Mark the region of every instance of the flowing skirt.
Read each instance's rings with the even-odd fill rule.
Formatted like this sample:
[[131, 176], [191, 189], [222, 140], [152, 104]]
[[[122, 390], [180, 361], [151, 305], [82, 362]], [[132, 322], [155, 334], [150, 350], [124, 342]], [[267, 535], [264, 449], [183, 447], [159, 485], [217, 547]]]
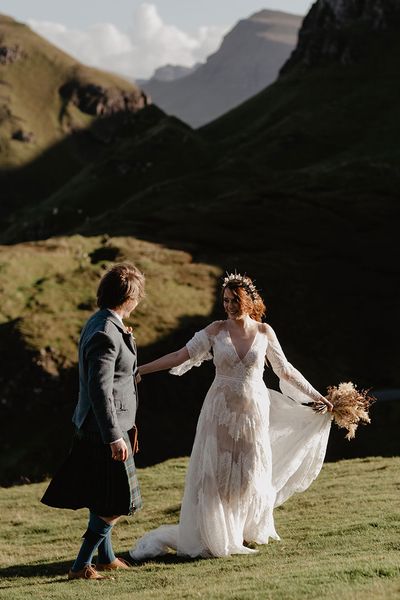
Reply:
[[247, 546], [246, 542], [268, 543], [269, 538], [280, 540], [274, 525], [273, 509], [284, 502], [296, 492], [304, 491], [318, 475], [323, 464], [331, 423], [330, 415], [318, 415], [310, 408], [298, 403], [307, 400], [289, 386], [287, 390], [292, 397], [267, 389], [262, 381], [255, 383], [235, 383], [224, 377], [217, 377], [207, 395], [200, 415], [186, 479], [179, 524], [170, 526], [162, 526], [144, 535], [129, 552], [133, 560], [142, 560], [167, 553], [172, 548], [180, 555], [205, 557], [256, 552]]

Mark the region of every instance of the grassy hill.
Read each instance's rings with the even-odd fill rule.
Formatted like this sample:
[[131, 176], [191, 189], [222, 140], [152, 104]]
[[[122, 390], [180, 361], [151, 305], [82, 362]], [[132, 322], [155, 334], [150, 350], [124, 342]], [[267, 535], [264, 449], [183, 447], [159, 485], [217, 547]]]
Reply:
[[[76, 388], [75, 345], [79, 327], [90, 312], [101, 265], [126, 257], [138, 262], [150, 251], [152, 267], [143, 266], [151, 283], [154, 302], [139, 315], [138, 343], [142, 348], [141, 361], [184, 343], [194, 330], [222, 313], [213, 299], [217, 273], [237, 268], [255, 277], [268, 305], [267, 319], [273, 325], [290, 360], [320, 389], [350, 378], [361, 387], [399, 387], [399, 347], [396, 333], [399, 328], [399, 262], [394, 248], [399, 218], [398, 130], [400, 125], [398, 62], [400, 52], [399, 21], [392, 17], [385, 30], [372, 28], [367, 20], [312, 25], [306, 32], [313, 44], [314, 63], [292, 60], [275, 84], [204, 129], [195, 131], [152, 106], [93, 115], [79, 109], [74, 102], [90, 111], [94, 100], [78, 93], [60, 92], [59, 73], [65, 72], [64, 83], [71, 82], [68, 59], [21, 25], [4, 18], [0, 22], [0, 35], [6, 36], [14, 63], [0, 65], [0, 73], [18, 90], [34, 79], [23, 68], [53, 81], [52, 95], [34, 101], [52, 106], [54, 142], [43, 139], [43, 151], [22, 157], [10, 154], [17, 141], [7, 142], [0, 158], [1, 213], [0, 235], [3, 269], [0, 273], [5, 310], [2, 323], [4, 363], [0, 374], [6, 390], [2, 407], [9, 443], [19, 423], [7, 426], [25, 401], [31, 406], [26, 415], [48, 414], [47, 435], [64, 441]], [[211, 373], [205, 369], [178, 382], [163, 374], [147, 380], [142, 387], [143, 430], [149, 442], [146, 452], [149, 461], [189, 452], [197, 413]], [[54, 457], [47, 456], [37, 421], [35, 433], [24, 438], [33, 440], [17, 455], [4, 454], [3, 470], [12, 478], [19, 474], [36, 480], [54, 466]], [[375, 446], [365, 432], [362, 453], [392, 453], [398, 407], [376, 406], [380, 442]], [[351, 62], [324, 55], [322, 30], [329, 40], [355, 40]], [[102, 89], [131, 93], [97, 72]], [[104, 260], [95, 264], [79, 255], [98, 251]], [[112, 107], [115, 97], [106, 90], [98, 104]], [[45, 58], [59, 56], [54, 78]], [[176, 250], [184, 251], [186, 267], [177, 266]], [[2, 126], [9, 137], [12, 120], [8, 112]], [[62, 125], [76, 118], [77, 126], [61, 134]], [[67, 110], [60, 122], [60, 105]], [[194, 400], [181, 406], [185, 396]], [[316, 8], [328, 5], [320, 0]]]
[[[116, 99], [117, 93], [130, 95], [132, 102], [136, 102], [137, 108], [141, 107], [141, 92], [139, 88], [118, 76], [85, 66], [81, 64], [36, 34], [27, 26], [4, 15], [0, 15], [0, 45], [3, 50], [3, 58], [0, 62], [0, 107], [1, 165], [14, 167], [24, 164], [65, 137], [70, 132], [89, 125], [96, 115], [96, 109], [102, 94], [104, 99], [109, 91], [113, 91]], [[25, 142], [12, 136], [18, 129], [27, 134], [32, 134], [32, 139]], [[74, 86], [75, 96], [62, 89], [69, 84]], [[87, 94], [86, 98], [79, 97], [81, 91]]]
[[[0, 490], [0, 505], [3, 518], [3, 532], [0, 550], [1, 599], [23, 600], [28, 595], [34, 600], [81, 598], [90, 600], [95, 592], [98, 599], [117, 597], [123, 600], [193, 598], [256, 600], [335, 600], [396, 600], [400, 593], [400, 573], [398, 559], [400, 524], [397, 504], [400, 458], [371, 458], [324, 465], [320, 476], [306, 492], [292, 498], [275, 512], [276, 526], [282, 540], [259, 548], [259, 554], [216, 559], [187, 560], [171, 555], [136, 566], [129, 572], [118, 573], [115, 580], [91, 583], [66, 581], [66, 574], [76, 553], [80, 537], [86, 526], [86, 511], [73, 512], [50, 509], [38, 503], [46, 484], [37, 484]], [[134, 518], [123, 518], [113, 533], [116, 552], [123, 556], [138, 537], [150, 529], [162, 524], [177, 522], [187, 463], [187, 459], [176, 459], [139, 471], [145, 505]]]
[[[116, 121], [134, 120], [134, 115], [147, 104], [147, 99], [138, 87], [113, 74], [84, 66], [33, 32], [29, 27], [6, 16], [0, 14], [0, 161], [2, 194], [0, 212], [0, 221], [22, 205], [35, 203], [70, 179], [89, 161], [99, 157], [105, 152], [107, 143], [114, 133]], [[119, 114], [119, 119], [109, 119], [107, 130], [97, 131], [91, 137], [82, 133], [102, 115], [110, 117]], [[19, 169], [33, 162], [36, 168], [28, 167], [22, 176]], [[8, 186], [6, 175], [10, 170], [13, 182]]]

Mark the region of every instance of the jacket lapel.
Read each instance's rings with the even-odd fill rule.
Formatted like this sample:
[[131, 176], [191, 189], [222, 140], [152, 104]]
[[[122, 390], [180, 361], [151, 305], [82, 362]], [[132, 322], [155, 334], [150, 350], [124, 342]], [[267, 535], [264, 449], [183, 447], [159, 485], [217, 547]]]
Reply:
[[136, 351], [136, 344], [133, 337], [130, 333], [126, 332], [125, 327], [117, 317], [110, 311], [106, 308], [107, 312], [108, 318], [118, 329], [120, 331], [125, 343], [128, 347], [131, 352], [136, 356], [137, 352]]

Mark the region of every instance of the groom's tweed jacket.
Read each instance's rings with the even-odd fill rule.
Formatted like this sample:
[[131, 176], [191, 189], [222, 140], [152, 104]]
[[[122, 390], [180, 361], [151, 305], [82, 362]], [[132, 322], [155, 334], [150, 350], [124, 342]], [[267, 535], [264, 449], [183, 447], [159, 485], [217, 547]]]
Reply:
[[109, 443], [123, 437], [123, 432], [129, 431], [135, 423], [137, 400], [135, 381], [136, 363], [136, 348], [134, 340], [131, 334], [125, 332], [124, 326], [112, 312], [107, 309], [102, 309], [95, 313], [87, 322], [82, 330], [79, 345], [79, 398], [73, 417], [74, 424], [80, 430], [85, 423], [85, 428], [94, 431], [98, 430], [104, 443]]

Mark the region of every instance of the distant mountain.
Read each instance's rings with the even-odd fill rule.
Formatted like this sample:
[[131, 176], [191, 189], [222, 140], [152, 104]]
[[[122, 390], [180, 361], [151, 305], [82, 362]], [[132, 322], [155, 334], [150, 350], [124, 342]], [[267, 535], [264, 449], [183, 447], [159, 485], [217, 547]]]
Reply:
[[200, 67], [202, 63], [197, 63], [191, 67], [187, 67], [178, 65], [174, 65], [168, 64], [160, 67], [155, 70], [153, 75], [150, 80], [137, 80], [137, 83], [142, 86], [147, 85], [151, 85], [155, 81], [171, 82], [180, 79], [193, 73]]
[[295, 46], [302, 17], [277, 11], [263, 10], [246, 19], [240, 21], [225, 37], [220, 48], [192, 73], [171, 81], [155, 76], [149, 82], [140, 82], [144, 89], [151, 97], [153, 101], [168, 114], [175, 115], [193, 127], [197, 127], [215, 119], [260, 91], [275, 80], [281, 67]]

